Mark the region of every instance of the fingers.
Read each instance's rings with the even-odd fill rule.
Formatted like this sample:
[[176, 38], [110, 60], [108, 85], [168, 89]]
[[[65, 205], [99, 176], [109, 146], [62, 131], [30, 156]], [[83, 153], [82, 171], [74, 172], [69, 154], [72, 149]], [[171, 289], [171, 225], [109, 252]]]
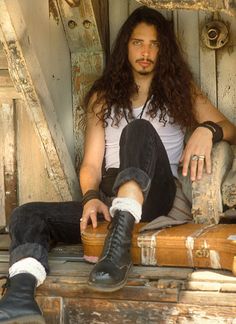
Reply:
[[109, 221], [110, 222], [111, 221], [111, 217], [107, 206], [105, 204], [104, 207], [102, 210], [102, 212], [104, 216], [105, 220]]
[[183, 173], [182, 171], [183, 176], [186, 176], [187, 174], [188, 166], [187, 166], [189, 163], [190, 173], [190, 177], [192, 181], [199, 180], [202, 178], [204, 167], [206, 168], [206, 171], [209, 175], [211, 172], [211, 157], [209, 153], [206, 157], [204, 154], [195, 155], [197, 154], [195, 154], [191, 156], [191, 159], [188, 159], [186, 163], [185, 165], [184, 163], [185, 168], [185, 170], [183, 166]]
[[111, 219], [110, 214], [108, 208], [103, 202], [96, 199], [96, 201], [89, 201], [84, 207], [82, 218], [80, 220], [80, 228], [82, 233], [86, 228], [88, 224], [88, 223], [90, 219], [93, 227], [94, 228], [98, 227], [97, 226], [97, 213], [102, 213], [104, 217], [107, 221], [110, 221]]
[[84, 210], [82, 217], [80, 220], [80, 224], [81, 232], [85, 230], [88, 224], [89, 219], [91, 219], [92, 223], [92, 225], [95, 229], [97, 226], [97, 211], [94, 209], [86, 209], [88, 210]]

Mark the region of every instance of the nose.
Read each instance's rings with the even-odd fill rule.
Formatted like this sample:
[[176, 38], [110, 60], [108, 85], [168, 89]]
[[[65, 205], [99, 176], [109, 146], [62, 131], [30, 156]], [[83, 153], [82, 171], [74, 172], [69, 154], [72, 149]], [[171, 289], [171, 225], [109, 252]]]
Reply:
[[142, 52], [142, 56], [147, 58], [149, 56], [150, 50], [149, 46], [143, 46]]

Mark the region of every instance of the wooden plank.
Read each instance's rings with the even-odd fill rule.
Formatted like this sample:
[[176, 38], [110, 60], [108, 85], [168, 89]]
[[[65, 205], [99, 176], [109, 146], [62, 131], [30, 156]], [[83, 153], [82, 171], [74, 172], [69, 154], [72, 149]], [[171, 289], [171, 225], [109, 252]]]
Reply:
[[[4, 227], [6, 224], [5, 205], [5, 191], [4, 172], [4, 162], [3, 138], [3, 131], [1, 119], [0, 120], [0, 228]], [[1, 103], [0, 105], [0, 110], [1, 108]]]
[[27, 27], [21, 9], [21, 2], [4, 0], [0, 2], [0, 24], [1, 28], [0, 37], [8, 56], [9, 64], [9, 69], [14, 81], [20, 88], [27, 103], [27, 110], [32, 119], [35, 128], [40, 140], [41, 146], [45, 151], [45, 155], [49, 161], [51, 178], [57, 188], [62, 200], [78, 199], [79, 195], [79, 188], [78, 181], [72, 161], [65, 143], [64, 138], [55, 113], [55, 108], [36, 53], [30, 42]]
[[109, 7], [110, 27], [110, 43], [111, 47], [112, 47], [115, 40], [117, 34], [121, 26], [127, 18], [129, 13], [128, 1], [126, 0], [118, 0], [120, 1], [109, 0]]
[[0, 234], [0, 251], [4, 250], [8, 250], [10, 243], [10, 239], [9, 234]]
[[73, 8], [68, 5], [65, 0], [59, 0], [58, 3], [63, 22], [66, 35], [69, 46], [71, 52], [85, 51], [86, 52], [90, 51], [93, 52], [102, 51], [101, 42], [94, 12], [93, 5], [91, 0], [81, 0], [78, 6]]
[[43, 313], [44, 319], [45, 317], [46, 324], [62, 324], [64, 323], [62, 315], [63, 315], [63, 299], [60, 297], [36, 297], [36, 300]]
[[109, 0], [92, 0], [92, 5], [98, 30], [100, 37], [101, 44], [104, 51], [105, 57], [106, 58], [110, 57], [109, 56], [110, 50], [110, 42], [109, 21]]
[[105, 324], [116, 323], [131, 323], [147, 324], [166, 323], [176, 323], [180, 324], [191, 323], [200, 324], [198, 323], [211, 324], [215, 323], [220, 324], [234, 323], [236, 314], [236, 307], [201, 306], [188, 304], [184, 305], [146, 301], [147, 302], [133, 301], [128, 300], [120, 301], [114, 300], [110, 294], [107, 300], [93, 299], [65, 299], [64, 307], [65, 324], [74, 323], [101, 323]]
[[179, 300], [177, 301], [181, 304], [188, 304], [203, 305], [207, 305], [216, 306], [214, 305], [223, 306], [230, 306], [235, 307], [235, 303], [236, 293], [224, 293], [205, 291], [207, 292], [199, 291], [181, 291], [179, 295]]
[[0, 87], [12, 87], [13, 85], [13, 83], [11, 79], [9, 74], [8, 69], [0, 69]]
[[8, 64], [6, 56], [2, 47], [0, 43], [0, 69], [6, 69], [8, 68]]
[[193, 1], [187, 0], [171, 0], [173, 1], [167, 0], [137, 0], [139, 3], [158, 9], [160, 8], [172, 10], [177, 9], [184, 9], [199, 10], [218, 11], [222, 11], [227, 13], [231, 15], [236, 15], [235, 2], [235, 0], [223, 0], [225, 1], [219, 0], [197, 0]]
[[4, 100], [5, 99], [22, 99], [22, 95], [13, 87], [0, 87], [0, 99]]
[[221, 18], [226, 24], [229, 28], [230, 32], [230, 37], [229, 41], [222, 49], [217, 51], [217, 60], [218, 68], [217, 66], [218, 74], [218, 102], [219, 108], [236, 126], [236, 63], [236, 19], [222, 14]]
[[83, 103], [83, 99], [88, 90], [96, 79], [100, 76], [104, 65], [104, 48], [107, 55], [108, 53], [108, 14], [108, 4], [107, 0], [101, 0], [97, 1], [85, 0], [80, 1], [79, 5], [75, 7], [71, 7], [63, 0], [59, 0], [58, 3], [62, 17], [67, 39], [71, 53], [72, 73], [72, 83], [74, 126], [76, 159], [76, 169], [78, 169], [81, 163], [83, 155], [84, 133], [84, 111], [82, 107]]
[[15, 131], [15, 109], [13, 100], [5, 100], [1, 105], [0, 115], [0, 119], [2, 134], [3, 135], [2, 140], [3, 159], [4, 167], [4, 177], [5, 199], [5, 206], [6, 224], [8, 224], [10, 215], [12, 211], [17, 205], [17, 185], [16, 162], [16, 154]]
[[83, 157], [84, 131], [85, 127], [84, 117], [85, 118], [84, 110], [82, 106], [84, 97], [87, 92], [93, 83], [100, 75], [102, 70], [103, 64], [103, 56], [102, 52], [97, 52], [89, 56], [85, 53], [78, 52], [71, 54], [72, 70], [73, 97], [74, 123], [75, 147], [77, 154], [76, 163], [77, 169], [78, 169]]
[[[200, 42], [199, 53], [200, 51], [200, 82], [201, 88], [213, 104], [217, 107], [218, 103], [217, 94], [217, 68], [216, 55], [216, 51], [208, 48], [202, 43], [204, 42]], [[201, 34], [201, 30], [205, 24], [209, 21], [213, 19], [212, 15], [211, 13], [201, 12], [200, 10], [199, 15], [199, 25], [200, 31], [199, 31]]]
[[177, 37], [180, 43], [184, 53], [187, 61], [192, 71], [195, 80], [198, 85], [199, 83], [199, 51], [197, 50], [199, 47], [199, 37], [198, 32], [199, 28], [198, 23], [198, 12], [184, 10], [180, 10], [175, 13], [179, 16], [175, 18], [178, 22], [177, 33]]
[[51, 169], [50, 161], [48, 161], [39, 139], [27, 112], [25, 103], [21, 100], [16, 100], [16, 113], [17, 132], [16, 136], [17, 144], [17, 158], [18, 180], [18, 204], [20, 205], [27, 202], [34, 201], [61, 201], [61, 196], [57, 186], [54, 180], [54, 175]]

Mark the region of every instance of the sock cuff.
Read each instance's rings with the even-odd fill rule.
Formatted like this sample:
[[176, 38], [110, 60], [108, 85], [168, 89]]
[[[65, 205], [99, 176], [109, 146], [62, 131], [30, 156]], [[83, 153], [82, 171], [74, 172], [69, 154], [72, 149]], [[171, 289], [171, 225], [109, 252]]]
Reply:
[[37, 287], [43, 283], [46, 278], [46, 272], [44, 267], [39, 261], [34, 258], [30, 257], [28, 257], [15, 262], [9, 269], [9, 277], [12, 277], [20, 273], [27, 273], [31, 274], [36, 278], [37, 282]]
[[130, 198], [116, 197], [118, 198], [113, 199], [112, 204], [112, 205], [110, 208], [110, 213], [113, 218], [114, 215], [116, 210], [126, 211], [133, 215], [133, 216], [135, 219], [135, 223], [139, 223], [141, 219], [142, 211], [142, 205], [134, 199]]

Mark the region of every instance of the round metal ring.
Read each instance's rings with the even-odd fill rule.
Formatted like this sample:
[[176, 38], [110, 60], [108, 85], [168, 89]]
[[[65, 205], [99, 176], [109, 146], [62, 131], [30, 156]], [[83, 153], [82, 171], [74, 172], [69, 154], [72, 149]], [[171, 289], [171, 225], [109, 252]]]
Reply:
[[191, 160], [193, 161], [197, 161], [199, 159], [198, 155], [192, 155]]
[[199, 155], [198, 158], [198, 160], [204, 160], [205, 159], [205, 155]]

